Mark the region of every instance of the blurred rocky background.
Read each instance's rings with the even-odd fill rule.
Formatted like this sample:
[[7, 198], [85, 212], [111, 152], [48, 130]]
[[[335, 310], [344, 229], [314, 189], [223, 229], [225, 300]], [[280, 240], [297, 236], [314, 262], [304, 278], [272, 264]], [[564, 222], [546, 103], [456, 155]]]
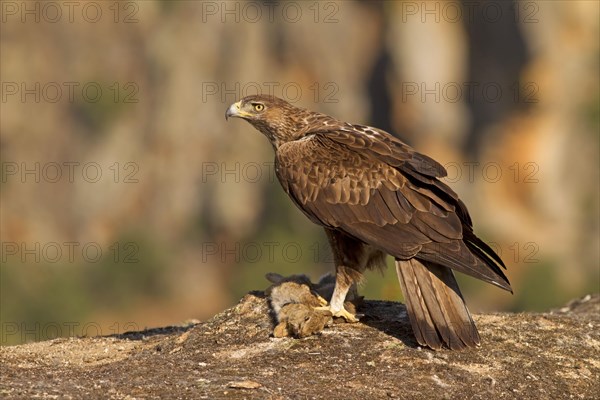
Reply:
[[[242, 121], [224, 121], [225, 108], [240, 97], [261, 92], [353, 122], [373, 125], [387, 130], [448, 167], [447, 181], [463, 198], [471, 210], [477, 233], [500, 253], [507, 265], [514, 296], [465, 276], [460, 279], [471, 311], [538, 311], [564, 304], [569, 299], [600, 290], [599, 245], [599, 2], [591, 1], [372, 2], [154, 1], [40, 2], [2, 1], [1, 5], [0, 52], [1, 103], [0, 260], [0, 344], [11, 344], [60, 336], [107, 334], [207, 318], [233, 304], [247, 291], [266, 288], [265, 272], [306, 273], [314, 279], [334, 267], [322, 228], [312, 225], [288, 200], [273, 175], [271, 147], [259, 133]], [[393, 269], [384, 274], [370, 273], [361, 291], [370, 299], [402, 299]]]

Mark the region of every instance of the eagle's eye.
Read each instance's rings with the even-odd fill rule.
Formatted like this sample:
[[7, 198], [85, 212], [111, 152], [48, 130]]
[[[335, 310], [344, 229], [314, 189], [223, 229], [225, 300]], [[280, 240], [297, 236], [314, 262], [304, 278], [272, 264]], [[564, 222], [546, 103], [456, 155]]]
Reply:
[[260, 112], [264, 110], [264, 105], [260, 103], [254, 103], [253, 106], [254, 110], [258, 112]]

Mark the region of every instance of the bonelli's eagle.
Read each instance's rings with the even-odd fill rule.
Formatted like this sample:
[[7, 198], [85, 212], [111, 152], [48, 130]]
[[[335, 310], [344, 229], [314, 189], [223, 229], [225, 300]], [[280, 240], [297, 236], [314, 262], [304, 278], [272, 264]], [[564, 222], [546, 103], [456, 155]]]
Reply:
[[328, 307], [333, 314], [352, 322], [357, 321], [357, 317], [343, 308], [347, 291], [366, 269], [383, 267], [386, 253], [393, 256], [412, 328], [419, 344], [435, 349], [447, 347], [455, 350], [480, 344], [478, 331], [465, 304], [453, 273], [454, 269], [512, 292], [509, 281], [502, 270], [504, 263], [494, 251], [474, 234], [471, 219], [466, 207], [454, 191], [439, 179], [447, 175], [442, 165], [429, 157], [419, 153], [387, 132], [371, 127], [344, 122], [327, 115], [296, 107], [274, 96], [256, 95], [246, 97], [230, 106], [226, 112], [226, 118], [235, 117], [245, 119], [269, 139], [274, 149], [276, 174], [284, 190], [310, 220], [324, 227], [333, 251], [336, 268], [336, 282], [334, 292]]

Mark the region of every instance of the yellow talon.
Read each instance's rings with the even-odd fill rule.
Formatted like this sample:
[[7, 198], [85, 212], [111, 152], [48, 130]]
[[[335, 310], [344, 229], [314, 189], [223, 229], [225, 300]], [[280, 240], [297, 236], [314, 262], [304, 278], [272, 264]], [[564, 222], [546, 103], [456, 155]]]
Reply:
[[321, 305], [321, 306], [325, 307], [326, 305], [327, 307], [328, 301], [324, 299], [324, 298], [317, 294], [317, 296], [316, 294], [317, 299]]
[[329, 311], [332, 315], [334, 317], [343, 318], [346, 322], [353, 323], [359, 322], [359, 319], [355, 316], [357, 315], [352, 314], [349, 312], [344, 308], [338, 311], [335, 311], [331, 310], [330, 306], [322, 306], [324, 307], [319, 307], [315, 308], [315, 310], [324, 311]]

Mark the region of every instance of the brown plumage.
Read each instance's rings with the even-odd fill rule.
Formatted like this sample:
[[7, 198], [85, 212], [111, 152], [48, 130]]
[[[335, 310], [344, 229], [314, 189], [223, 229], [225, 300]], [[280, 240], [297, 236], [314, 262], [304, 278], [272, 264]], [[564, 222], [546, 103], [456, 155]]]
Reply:
[[385, 253], [393, 256], [413, 329], [418, 343], [437, 350], [444, 346], [454, 349], [476, 346], [481, 339], [466, 307], [452, 271], [459, 271], [511, 291], [510, 285], [501, 268], [506, 268], [499, 256], [473, 233], [472, 222], [466, 207], [453, 190], [438, 179], [446, 175], [445, 169], [433, 159], [417, 152], [393, 136], [379, 129], [340, 121], [323, 114], [296, 107], [276, 97], [260, 95], [247, 97], [229, 107], [225, 116], [244, 118], [268, 138], [275, 151], [276, 174], [284, 190], [311, 221], [324, 227], [333, 250], [336, 267], [336, 284], [329, 306], [334, 316], [341, 316], [350, 321], [356, 321], [355, 317], [344, 309], [343, 302], [348, 290], [367, 268], [384, 267]]

